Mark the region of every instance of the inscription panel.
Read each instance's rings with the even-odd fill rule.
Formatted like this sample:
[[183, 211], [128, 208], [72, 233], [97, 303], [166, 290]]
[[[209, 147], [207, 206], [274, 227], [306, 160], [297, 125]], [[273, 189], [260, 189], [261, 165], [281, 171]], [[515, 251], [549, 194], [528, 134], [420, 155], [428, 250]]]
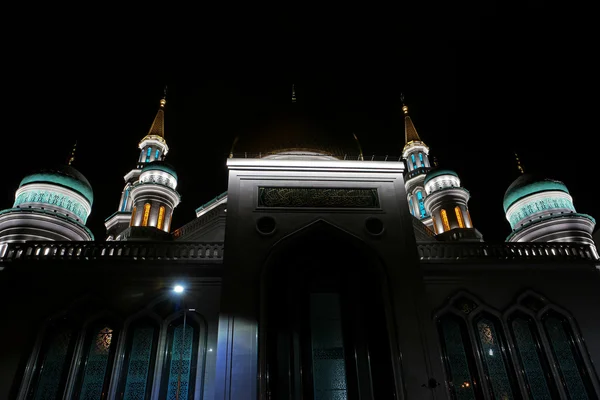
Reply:
[[380, 208], [379, 199], [377, 189], [373, 188], [368, 189], [342, 188], [300, 188], [278, 187], [258, 187], [258, 207], [308, 208]]

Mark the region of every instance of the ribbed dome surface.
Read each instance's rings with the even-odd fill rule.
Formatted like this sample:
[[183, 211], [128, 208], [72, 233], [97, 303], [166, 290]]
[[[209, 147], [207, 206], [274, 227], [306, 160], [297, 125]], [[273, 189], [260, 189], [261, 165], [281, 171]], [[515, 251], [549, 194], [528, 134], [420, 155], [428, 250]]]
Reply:
[[546, 191], [562, 191], [569, 194], [567, 187], [561, 181], [545, 178], [541, 178], [531, 174], [523, 174], [511, 184], [505, 193], [503, 204], [505, 213], [510, 207], [510, 206], [520, 199], [533, 194]]
[[33, 183], [44, 183], [62, 186], [70, 189], [80, 194], [88, 200], [91, 205], [93, 202], [93, 191], [88, 179], [76, 169], [67, 165], [50, 168], [45, 168], [27, 176], [21, 181], [19, 187]]

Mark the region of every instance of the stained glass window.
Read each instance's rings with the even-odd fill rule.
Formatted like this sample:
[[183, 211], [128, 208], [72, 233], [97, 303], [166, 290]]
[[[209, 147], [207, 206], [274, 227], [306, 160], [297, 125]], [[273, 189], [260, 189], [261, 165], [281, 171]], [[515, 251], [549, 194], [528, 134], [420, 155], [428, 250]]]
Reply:
[[150, 146], [147, 151], [146, 160], [146, 162], [149, 162], [150, 161], [151, 151], [152, 153], [152, 149]]
[[165, 213], [165, 208], [164, 206], [160, 206], [159, 211], [158, 219], [157, 223], [157, 227], [158, 229], [162, 229], [163, 228]]
[[190, 318], [188, 318], [185, 328], [185, 333], [182, 319], [178, 320], [177, 324], [172, 324], [169, 330], [168, 354], [168, 358], [163, 375], [162, 393], [160, 397], [168, 400], [183, 399], [193, 399], [196, 374], [196, 369], [198, 338], [199, 331], [197, 325], [190, 323]]
[[31, 385], [28, 398], [38, 400], [49, 400], [62, 398], [62, 393], [67, 374], [68, 374], [70, 358], [73, 350], [74, 341], [74, 332], [72, 328], [65, 323], [62, 323], [48, 328], [38, 361], [37, 371], [34, 372], [34, 377]]
[[124, 386], [122, 390], [122, 395], [124, 400], [136, 400], [149, 399], [151, 394], [152, 381], [154, 368], [158, 329], [150, 323], [142, 323], [132, 328], [131, 333], [128, 339], [128, 347], [123, 371], [126, 371]]
[[114, 330], [109, 326], [105, 326], [94, 330], [94, 334], [88, 338], [86, 348], [87, 354], [83, 364], [81, 375], [79, 381], [79, 399], [105, 399], [107, 395], [108, 384], [110, 379], [110, 372], [112, 368], [112, 361], [114, 354], [113, 348], [116, 340], [116, 336]]
[[424, 198], [422, 194], [422, 191], [418, 190], [420, 191], [417, 191], [417, 198], [419, 206], [421, 218], [423, 218], [427, 215], [426, 210], [424, 204]]
[[499, 400], [507, 400], [514, 399], [512, 384], [512, 376], [509, 361], [505, 356], [503, 350], [504, 346], [504, 342], [500, 323], [494, 318], [490, 316], [485, 316], [478, 319], [476, 325], [478, 342], [481, 352], [482, 363], [488, 379], [493, 394], [493, 398]]
[[461, 210], [459, 206], [456, 206], [455, 208], [455, 212], [460, 229], [461, 228], [465, 228], [465, 224], [463, 219]]
[[450, 227], [446, 211], [445, 209], [442, 209], [440, 213], [442, 218], [443, 225], [444, 231], [446, 231], [450, 230]]
[[150, 203], [146, 203], [144, 206], [143, 212], [143, 216], [141, 226], [147, 226], [148, 224], [149, 216], [151, 207]]
[[438, 321], [444, 355], [444, 362], [446, 370], [448, 384], [452, 398], [458, 400], [473, 400], [481, 398], [478, 387], [478, 380], [475, 363], [472, 357], [471, 343], [469, 339], [464, 321], [453, 315], [445, 315]]
[[575, 399], [588, 399], [596, 397], [590, 397], [589, 393], [593, 393], [590, 381], [582, 361], [581, 355], [578, 350], [574, 342], [572, 330], [567, 320], [560, 315], [554, 312], [549, 312], [543, 319], [543, 325], [545, 330], [555, 359], [563, 379], [563, 383], [570, 398]]
[[533, 319], [523, 314], [513, 317], [509, 322], [511, 332], [516, 348], [518, 357], [521, 365], [521, 369], [526, 381], [526, 385], [530, 398], [536, 400], [556, 398], [558, 397], [555, 390], [552, 377], [549, 370], [546, 358], [540, 344], [538, 332]]

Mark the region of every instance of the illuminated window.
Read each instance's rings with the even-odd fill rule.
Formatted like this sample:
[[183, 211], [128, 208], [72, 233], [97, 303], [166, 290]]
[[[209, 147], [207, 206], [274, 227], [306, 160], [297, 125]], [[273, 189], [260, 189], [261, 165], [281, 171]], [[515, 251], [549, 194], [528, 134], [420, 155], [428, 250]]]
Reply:
[[437, 227], [435, 218], [432, 214], [433, 229], [435, 234], [439, 233], [437, 231]]
[[409, 202], [410, 210], [411, 213], [414, 217], [414, 211], [412, 197], [410, 200], [409, 198]]
[[446, 231], [450, 230], [449, 220], [448, 222], [447, 214], [445, 209], [442, 209], [440, 213], [442, 218], [443, 225], [444, 231]]
[[158, 160], [159, 158], [160, 153], [159, 149], [157, 149], [155, 155], [155, 160]]
[[157, 226], [158, 229], [162, 229], [163, 227], [164, 220], [165, 214], [165, 208], [164, 206], [160, 206], [159, 211]]
[[152, 153], [152, 149], [150, 146], [147, 151], [146, 160], [146, 162], [149, 162], [150, 161], [151, 151]]
[[417, 168], [416, 159], [414, 154], [411, 154], [411, 160], [413, 165], [413, 169], [416, 169]]
[[421, 191], [417, 191], [417, 198], [419, 206], [421, 218], [423, 218], [427, 215], [426, 210], [424, 206], [424, 199]]
[[455, 211], [458, 223], [460, 228], [465, 228], [465, 224], [463, 218], [461, 210], [459, 206], [455, 206]]
[[110, 379], [115, 352], [115, 345], [117, 337], [116, 333], [111, 325], [101, 325], [94, 328], [88, 332], [84, 346], [86, 354], [81, 361], [82, 368], [79, 375], [75, 389], [79, 399], [96, 398], [101, 398], [101, 393], [106, 393]]
[[132, 212], [132, 214], [130, 222], [130, 226], [132, 226], [134, 223], [135, 218], [136, 214], [136, 208], [134, 205]]
[[125, 211], [126, 209], [128, 199], [129, 195], [129, 189], [126, 189], [125, 193], [124, 194], [122, 207], [121, 211]]
[[425, 167], [424, 159], [423, 154], [421, 151], [419, 154], [419, 158], [421, 166], [421, 167]]
[[147, 226], [148, 223], [151, 206], [150, 203], [146, 203], [144, 206], [143, 215], [141, 226]]

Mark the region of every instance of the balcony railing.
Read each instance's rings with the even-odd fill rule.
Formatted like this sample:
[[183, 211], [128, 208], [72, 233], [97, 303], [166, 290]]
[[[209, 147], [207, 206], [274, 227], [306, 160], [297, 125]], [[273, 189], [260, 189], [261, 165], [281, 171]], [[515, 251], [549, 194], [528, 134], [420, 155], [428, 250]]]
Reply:
[[591, 245], [572, 243], [491, 243], [477, 242], [475, 243], [427, 243], [418, 245], [418, 251], [421, 262], [450, 262], [461, 263], [470, 261], [483, 262], [505, 261], [526, 262], [530, 261], [547, 262], [584, 261], [589, 262], [598, 260], [598, 254], [596, 248]]
[[0, 248], [0, 263], [18, 260], [35, 260], [50, 259], [73, 260], [104, 260], [118, 259], [141, 260], [189, 260], [207, 262], [222, 262], [224, 251], [224, 243], [164, 242], [113, 241], [115, 242], [42, 242], [10, 243]]

